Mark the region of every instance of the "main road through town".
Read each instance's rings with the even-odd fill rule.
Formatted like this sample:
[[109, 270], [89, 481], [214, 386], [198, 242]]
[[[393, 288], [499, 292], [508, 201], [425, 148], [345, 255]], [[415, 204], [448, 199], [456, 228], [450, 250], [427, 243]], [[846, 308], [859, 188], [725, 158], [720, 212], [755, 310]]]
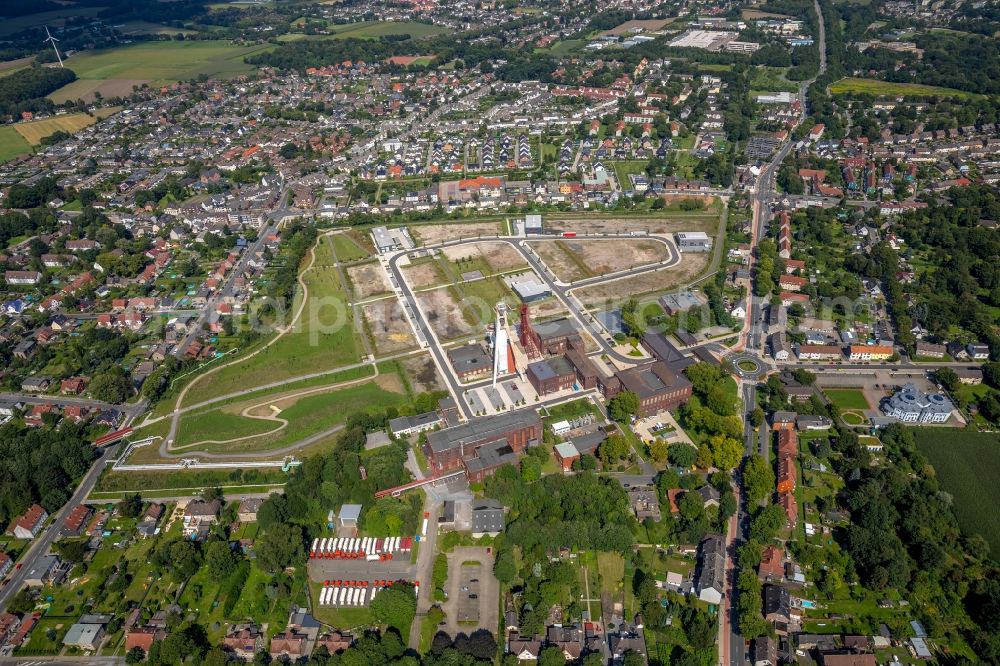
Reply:
[[[734, 529], [730, 529], [727, 538], [727, 590], [720, 615], [719, 666], [736, 666], [744, 664], [746, 643], [738, 627], [738, 591], [735, 585], [739, 570], [735, 565], [736, 548], [748, 538], [749, 520], [748, 509], [742, 491], [742, 478], [738, 477], [741, 492]], [[765, 235], [767, 222], [770, 216], [769, 206], [776, 196], [775, 177], [780, 165], [790, 152], [792, 144], [790, 138], [780, 148], [763, 169], [752, 190], [752, 261], [760, 241]], [[756, 379], [743, 382], [742, 392], [745, 408], [745, 455], [749, 457], [756, 452], [768, 453], [769, 445], [766, 427], [757, 430], [750, 425], [749, 417], [756, 406]], [[744, 350], [757, 355], [763, 342], [764, 322], [762, 313], [764, 301], [751, 292], [747, 314], [747, 323], [742, 334]], [[827, 65], [824, 18], [818, 0], [814, 0], [814, 9], [817, 18], [818, 46], [820, 57], [819, 75], [825, 73]], [[806, 93], [813, 80], [800, 83], [799, 92], [803, 121], [807, 113]]]

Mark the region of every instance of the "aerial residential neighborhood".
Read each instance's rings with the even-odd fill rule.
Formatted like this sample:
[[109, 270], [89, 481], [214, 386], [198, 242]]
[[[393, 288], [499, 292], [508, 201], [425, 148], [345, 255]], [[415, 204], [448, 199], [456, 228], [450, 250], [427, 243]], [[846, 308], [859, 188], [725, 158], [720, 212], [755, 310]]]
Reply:
[[1000, 461], [1000, 104], [1000, 23], [990, 2], [535, 0], [111, 2], [44, 0], [0, 8], [0, 547], [0, 662], [19, 664], [326, 664], [664, 666], [902, 666], [1000, 663]]

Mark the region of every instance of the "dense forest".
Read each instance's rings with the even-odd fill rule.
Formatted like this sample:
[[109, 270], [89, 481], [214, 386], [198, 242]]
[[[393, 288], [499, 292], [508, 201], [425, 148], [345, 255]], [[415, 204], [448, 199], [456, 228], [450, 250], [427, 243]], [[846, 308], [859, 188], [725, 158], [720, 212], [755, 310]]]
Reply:
[[67, 68], [32, 67], [0, 78], [0, 116], [12, 116], [17, 117], [24, 111], [34, 112], [51, 107], [51, 102], [43, 98], [49, 94], [76, 79], [76, 74]]
[[486, 495], [500, 501], [512, 509], [506, 535], [508, 542], [526, 550], [542, 552], [561, 547], [627, 552], [634, 540], [629, 526], [634, 523], [625, 492], [616, 480], [597, 476], [586, 472], [573, 476], [551, 475], [527, 484], [516, 468], [504, 467], [486, 481]]
[[21, 514], [33, 503], [39, 503], [51, 514], [68, 501], [75, 483], [88, 469], [95, 453], [86, 428], [66, 420], [58, 427], [28, 428], [19, 418], [0, 426], [0, 524], [6, 525]]

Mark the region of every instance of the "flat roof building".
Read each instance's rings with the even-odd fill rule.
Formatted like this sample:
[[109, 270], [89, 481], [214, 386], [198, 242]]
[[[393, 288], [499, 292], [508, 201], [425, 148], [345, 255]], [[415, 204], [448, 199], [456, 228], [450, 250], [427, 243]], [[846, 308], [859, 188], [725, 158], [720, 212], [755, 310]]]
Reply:
[[[436, 474], [461, 468], [469, 469], [470, 464], [480, 473], [486, 461], [472, 462], [481, 455], [478, 450], [485, 445], [500, 442], [506, 443], [514, 454], [518, 454], [526, 448], [541, 440], [542, 432], [541, 418], [534, 409], [524, 409], [476, 419], [453, 427], [428, 433], [425, 451], [431, 471]], [[495, 448], [482, 452], [483, 456], [490, 458], [505, 455], [504, 451]]]
[[918, 388], [915, 384], [911, 383], [905, 385], [893, 395], [883, 400], [881, 406], [882, 413], [906, 423], [942, 423], [948, 420], [955, 408], [951, 400], [945, 395], [941, 393], [927, 393]]
[[414, 249], [415, 244], [407, 229], [403, 227], [394, 228], [390, 229], [385, 226], [372, 228], [371, 235], [374, 243], [377, 250], [381, 255], [389, 252], [403, 250], [408, 251]]
[[341, 525], [347, 527], [357, 527], [363, 506], [360, 504], [344, 504], [341, 508], [339, 518]]
[[682, 252], [701, 252], [710, 251], [712, 247], [712, 239], [704, 232], [677, 232], [676, 234], [678, 249]]

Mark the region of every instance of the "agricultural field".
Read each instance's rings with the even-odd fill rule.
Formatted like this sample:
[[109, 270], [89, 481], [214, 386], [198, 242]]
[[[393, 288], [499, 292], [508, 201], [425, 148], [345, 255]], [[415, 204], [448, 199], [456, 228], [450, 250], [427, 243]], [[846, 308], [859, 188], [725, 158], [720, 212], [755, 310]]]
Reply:
[[875, 96], [893, 96], [916, 97], [941, 96], [955, 96], [963, 98], [979, 97], [979, 95], [954, 89], [911, 83], [897, 83], [878, 80], [846, 77], [830, 85], [830, 92], [834, 95], [854, 95], [863, 94]]
[[16, 33], [27, 28], [46, 25], [52, 28], [62, 28], [65, 24], [65, 19], [71, 17], [93, 17], [100, 13], [105, 7], [96, 6], [90, 7], [73, 6], [75, 7], [6, 18], [0, 24], [0, 38]]
[[385, 36], [394, 36], [408, 34], [414, 39], [436, 36], [450, 32], [448, 29], [434, 25], [411, 21], [404, 21], [400, 22], [363, 22], [347, 24], [333, 27], [333, 38], [339, 38], [376, 39]]
[[274, 47], [269, 45], [239, 46], [223, 40], [206, 40], [202, 41], [161, 41], [144, 43], [118, 48], [82, 53], [67, 60], [66, 64], [82, 79], [97, 80], [140, 80], [158, 83], [191, 79], [203, 74], [212, 77], [222, 78], [252, 71], [254, 67], [244, 62], [244, 57]]
[[63, 131], [71, 134], [91, 125], [99, 120], [118, 112], [118, 108], [101, 109], [93, 116], [83, 113], [74, 113], [28, 122], [18, 123], [13, 126], [25, 141], [32, 145], [39, 145], [42, 139], [58, 131]]
[[937, 428], [927, 427], [915, 429], [916, 442], [919, 449], [928, 459], [934, 468], [943, 490], [954, 497], [953, 505], [959, 524], [963, 531], [969, 534], [979, 533], [987, 540], [993, 552], [1000, 552], [1000, 517], [995, 508], [1000, 502], [996, 481], [1000, 476], [1000, 433], [981, 433], [964, 430], [944, 430]]
[[867, 410], [871, 408], [863, 392], [858, 389], [824, 388], [823, 391], [834, 405], [841, 410]]
[[31, 146], [17, 130], [11, 125], [0, 126], [0, 163], [8, 161], [20, 155], [30, 153], [31, 151]]
[[77, 79], [47, 96], [58, 105], [68, 101], [81, 99], [87, 102], [94, 101], [99, 93], [104, 99], [130, 95], [135, 87], [148, 84], [150, 80], [130, 79]]
[[197, 34], [197, 31], [183, 28], [178, 28], [164, 24], [138, 20], [130, 21], [114, 26], [117, 30], [126, 35], [171, 35], [179, 34], [190, 35]]

